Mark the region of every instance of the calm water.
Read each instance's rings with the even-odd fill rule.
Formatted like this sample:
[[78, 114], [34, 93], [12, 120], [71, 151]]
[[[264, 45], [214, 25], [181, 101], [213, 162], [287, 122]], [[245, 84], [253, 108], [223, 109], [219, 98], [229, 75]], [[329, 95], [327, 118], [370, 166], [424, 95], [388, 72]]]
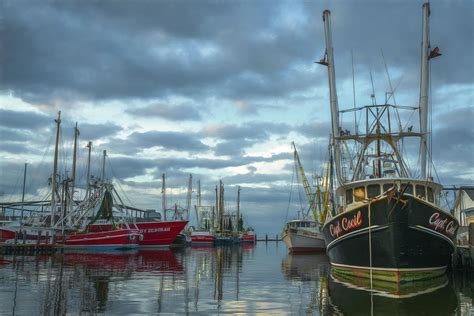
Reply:
[[261, 242], [254, 246], [248, 245], [232, 247], [206, 248], [190, 247], [178, 250], [171, 250], [101, 253], [69, 252], [52, 256], [0, 256], [0, 315], [75, 314], [156, 314], [160, 313], [201, 314], [286, 314], [344, 315], [470, 315], [472, 308], [474, 281], [472, 277], [458, 274], [424, 283], [395, 288], [390, 284], [372, 284], [372, 292], [367, 290], [371, 286], [364, 280], [350, 280], [332, 275], [326, 255], [288, 255], [284, 243]]

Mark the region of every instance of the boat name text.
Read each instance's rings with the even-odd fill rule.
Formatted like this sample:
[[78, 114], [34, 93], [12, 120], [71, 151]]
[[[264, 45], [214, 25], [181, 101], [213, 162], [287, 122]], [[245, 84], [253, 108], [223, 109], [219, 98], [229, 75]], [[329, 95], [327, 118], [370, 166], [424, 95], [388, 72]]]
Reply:
[[144, 233], [148, 233], [165, 232], [170, 231], [170, 228], [168, 227], [164, 228], [156, 228], [144, 229], [140, 229], [140, 231], [138, 231], [142, 234]]
[[346, 232], [356, 228], [362, 225], [362, 214], [360, 210], [359, 210], [356, 215], [355, 213], [352, 218], [349, 217], [345, 217], [338, 221], [336, 225], [330, 224], [330, 233], [333, 238], [337, 238], [344, 231]]
[[435, 231], [443, 231], [452, 236], [455, 234], [457, 227], [454, 220], [452, 220], [448, 222], [448, 218], [447, 217], [443, 219], [440, 218], [440, 213], [436, 212], [437, 213], [433, 213], [429, 219], [429, 225], [434, 228]]

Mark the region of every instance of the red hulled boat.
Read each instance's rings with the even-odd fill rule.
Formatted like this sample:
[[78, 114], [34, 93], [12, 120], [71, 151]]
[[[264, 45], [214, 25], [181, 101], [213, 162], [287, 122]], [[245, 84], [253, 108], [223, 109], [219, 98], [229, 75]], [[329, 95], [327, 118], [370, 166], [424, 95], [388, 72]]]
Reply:
[[139, 239], [142, 239], [137, 229], [117, 229], [115, 230], [92, 232], [82, 232], [70, 234], [65, 236], [64, 247], [89, 248], [105, 248], [109, 249], [126, 248], [133, 248], [138, 246]]
[[[175, 241], [178, 235], [184, 228], [189, 221], [164, 221], [160, 222], [156, 221], [148, 221], [146, 222], [138, 222], [133, 224], [129, 224], [130, 228], [135, 228], [142, 237], [138, 241], [138, 245], [141, 247], [146, 247], [150, 248], [157, 247], [168, 247]], [[111, 230], [112, 224], [94, 224], [89, 226], [89, 231], [96, 232], [107, 230]], [[119, 227], [126, 228], [123, 224]]]

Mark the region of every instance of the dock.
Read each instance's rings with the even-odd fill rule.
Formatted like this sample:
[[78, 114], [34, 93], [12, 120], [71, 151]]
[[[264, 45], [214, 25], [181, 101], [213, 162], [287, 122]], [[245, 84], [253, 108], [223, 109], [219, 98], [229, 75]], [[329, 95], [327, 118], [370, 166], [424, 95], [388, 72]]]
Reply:
[[13, 254], [18, 255], [25, 255], [48, 254], [52, 254], [56, 252], [57, 248], [52, 244], [2, 244], [0, 247], [0, 254], [5, 255], [9, 255]]
[[470, 271], [474, 270], [474, 223], [470, 223], [469, 226], [463, 226], [459, 227], [458, 234], [458, 242], [455, 253], [453, 259], [453, 267], [463, 270]]

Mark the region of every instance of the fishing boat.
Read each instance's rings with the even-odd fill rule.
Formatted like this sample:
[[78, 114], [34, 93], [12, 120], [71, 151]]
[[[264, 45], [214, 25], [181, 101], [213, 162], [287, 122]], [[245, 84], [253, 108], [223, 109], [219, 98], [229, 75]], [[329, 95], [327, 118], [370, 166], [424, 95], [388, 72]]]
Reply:
[[[326, 197], [326, 193], [321, 192], [319, 180], [316, 186], [316, 193], [311, 192], [311, 187], [304, 171], [295, 143], [291, 142], [294, 149], [294, 157], [296, 176], [299, 173], [309, 204], [308, 212], [298, 219], [288, 221], [285, 226], [281, 234], [282, 239], [286, 245], [290, 253], [297, 252], [323, 252], [326, 248], [324, 237], [321, 228], [321, 222], [323, 222], [327, 212], [326, 199], [321, 199], [322, 195]], [[311, 209], [311, 215], [308, 214]]]
[[255, 243], [256, 241], [256, 234], [252, 227], [248, 227], [245, 232], [242, 232], [239, 238], [240, 238], [240, 241], [246, 243]]
[[195, 205], [195, 212], [197, 224], [196, 227], [191, 227], [190, 231], [191, 245], [213, 245], [216, 241], [215, 231], [214, 226], [215, 214], [215, 210], [214, 206], [206, 206], [202, 205], [201, 196], [201, 191], [200, 180], [198, 180], [197, 201], [197, 205]]
[[198, 245], [207, 244], [211, 245], [215, 243], [216, 241], [216, 237], [210, 232], [206, 230], [201, 231], [197, 230], [192, 230], [191, 233], [191, 243], [194, 245]]
[[325, 242], [322, 233], [320, 229], [321, 225], [317, 222], [313, 220], [297, 219], [299, 220], [292, 220], [287, 223], [282, 233], [282, 239], [286, 245], [290, 253], [299, 252], [324, 252], [326, 248]]
[[[130, 235], [131, 243], [135, 243], [141, 248], [150, 248], [169, 247], [176, 239], [178, 235], [184, 228], [188, 222], [184, 220], [180, 221], [161, 221], [157, 218], [145, 217], [147, 218], [134, 218], [126, 217], [123, 210], [116, 209], [114, 214], [114, 210], [107, 211], [107, 216], [100, 218], [102, 211], [92, 211], [91, 214], [96, 214], [94, 219], [86, 226], [89, 233], [98, 233], [112, 231], [116, 229], [124, 231], [129, 230], [132, 235]], [[112, 184], [103, 183], [101, 186], [104, 193], [104, 199], [107, 198], [109, 200], [107, 205], [113, 206], [113, 200], [119, 200], [120, 199]], [[119, 220], [114, 222], [114, 217]], [[136, 242], [134, 237], [132, 237], [137, 235]], [[119, 204], [116, 208], [120, 208]], [[84, 215], [79, 216], [84, 218]]]
[[[430, 12], [429, 2], [422, 6], [423, 18], [421, 65], [421, 77], [419, 105], [413, 107], [396, 105], [393, 90], [386, 94], [386, 101], [382, 104], [377, 103], [374, 91], [372, 95], [372, 104], [351, 109], [339, 111], [335, 81], [335, 73], [329, 10], [324, 11], [323, 18], [325, 32], [326, 54], [318, 63], [326, 66], [328, 70], [332, 133], [332, 147], [337, 184], [334, 206], [323, 227], [323, 231], [332, 268], [339, 273], [398, 283], [433, 278], [444, 274], [452, 259], [459, 222], [449, 213], [440, 208], [441, 184], [434, 182], [431, 173], [432, 168], [427, 168], [427, 154], [429, 149], [428, 110], [429, 62], [440, 54], [438, 48], [430, 49], [428, 24]], [[404, 143], [419, 138], [420, 156], [419, 177], [415, 176], [415, 171], [410, 171], [406, 162]], [[419, 130], [401, 122], [401, 118], [409, 118], [404, 111], [419, 113]], [[348, 113], [356, 115], [355, 126], [353, 131], [343, 128], [339, 121], [346, 122], [342, 116]]]
[[71, 233], [65, 236], [64, 243], [64, 248], [88, 248], [111, 249], [115, 249], [134, 248], [138, 247], [138, 241], [141, 236], [137, 229], [115, 229], [99, 232], [77, 232]]

